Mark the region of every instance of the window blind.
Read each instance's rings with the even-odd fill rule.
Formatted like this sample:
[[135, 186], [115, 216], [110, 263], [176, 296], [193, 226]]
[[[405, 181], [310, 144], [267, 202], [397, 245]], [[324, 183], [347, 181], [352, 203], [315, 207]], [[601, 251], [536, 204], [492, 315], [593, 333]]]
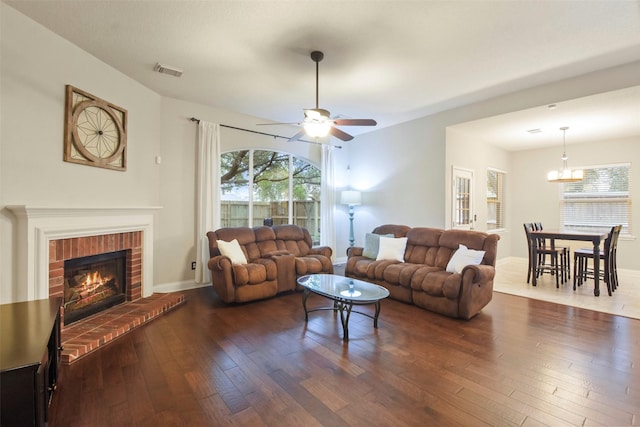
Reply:
[[632, 209], [630, 164], [618, 164], [584, 168], [584, 179], [578, 182], [562, 184], [561, 195], [561, 221], [565, 229], [588, 230], [606, 232], [610, 231], [611, 227], [619, 224], [623, 226], [621, 234], [631, 234], [631, 215]]
[[501, 229], [505, 227], [504, 216], [504, 184], [506, 173], [493, 169], [488, 169], [487, 172], [487, 230], [497, 229]]

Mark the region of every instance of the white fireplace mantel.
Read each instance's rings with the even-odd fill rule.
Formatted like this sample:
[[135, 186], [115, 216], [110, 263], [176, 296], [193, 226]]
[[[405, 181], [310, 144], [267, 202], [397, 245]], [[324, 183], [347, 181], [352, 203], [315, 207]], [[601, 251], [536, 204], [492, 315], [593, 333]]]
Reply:
[[17, 259], [17, 279], [26, 286], [28, 301], [49, 298], [49, 241], [54, 240], [86, 236], [138, 231], [143, 231], [142, 268], [142, 296], [147, 297], [153, 293], [153, 282], [154, 215], [161, 207], [111, 207], [103, 208], [91, 207], [87, 208], [45, 207], [34, 207], [22, 205], [6, 206], [14, 213], [18, 220]]

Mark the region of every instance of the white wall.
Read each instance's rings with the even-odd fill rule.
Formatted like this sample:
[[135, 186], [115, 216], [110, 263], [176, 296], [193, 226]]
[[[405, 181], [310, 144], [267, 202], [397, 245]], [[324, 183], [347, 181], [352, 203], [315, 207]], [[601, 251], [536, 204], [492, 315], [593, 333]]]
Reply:
[[[453, 166], [473, 171], [474, 175], [473, 208], [472, 214], [477, 218], [473, 224], [473, 229], [488, 232], [486, 225], [487, 215], [486, 195], [487, 189], [486, 181], [487, 169], [492, 168], [506, 173], [505, 197], [506, 208], [508, 213], [512, 195], [510, 183], [512, 174], [511, 159], [509, 153], [492, 145], [487, 141], [480, 140], [472, 134], [465, 133], [458, 130], [454, 127], [447, 127], [447, 142], [446, 147], [448, 168], [445, 172], [445, 188], [452, 189], [451, 177]], [[500, 235], [500, 239], [498, 247], [498, 259], [511, 254], [510, 225], [505, 217], [506, 229], [490, 231]], [[452, 204], [451, 200], [452, 192], [447, 190], [445, 207], [446, 229], [451, 227]]]
[[[545, 228], [560, 228], [559, 197], [560, 185], [546, 182], [546, 171], [557, 169], [560, 163], [558, 146], [546, 149], [531, 150], [512, 153], [512, 169], [516, 172], [510, 177], [515, 193], [515, 200], [509, 205], [512, 225], [512, 256], [526, 257], [526, 243], [522, 224], [526, 222], [542, 222]], [[638, 183], [640, 178], [640, 135], [632, 138], [602, 141], [596, 143], [574, 144], [568, 145], [569, 166], [575, 168], [631, 162], [632, 201], [637, 205], [640, 200], [640, 187], [632, 183]], [[636, 238], [640, 229], [640, 213], [638, 209], [632, 209], [632, 232], [634, 238], [621, 238], [618, 243], [618, 268], [640, 270], [640, 259], [637, 255], [640, 251], [640, 240]], [[589, 247], [583, 242], [571, 242], [571, 247]]]
[[[366, 208], [366, 215], [360, 213], [364, 206], [356, 210], [356, 244], [361, 243], [365, 233], [381, 223], [402, 223], [414, 226], [446, 227], [450, 213], [450, 171], [453, 164], [461, 166], [470, 162], [480, 164], [471, 168], [484, 168], [484, 162], [470, 157], [484, 156], [485, 150], [496, 150], [468, 141], [464, 150], [454, 145], [450, 151], [446, 129], [465, 122], [633, 86], [640, 85], [640, 61], [587, 74], [573, 78], [509, 94], [474, 104], [446, 111], [360, 136], [350, 145], [344, 164], [360, 164], [357, 173], [358, 177], [380, 177], [375, 194], [368, 195], [372, 201]], [[512, 206], [519, 206], [525, 191], [534, 192], [528, 187], [522, 187], [522, 174], [527, 175], [540, 168], [544, 172], [557, 167], [557, 153], [549, 155], [549, 159], [536, 161], [527, 151], [515, 156], [509, 155], [507, 172], [511, 171], [507, 191], [507, 230], [503, 232], [498, 251], [499, 258], [511, 256], [511, 249], [519, 254], [522, 218], [511, 212]], [[638, 248], [634, 245], [629, 251], [631, 258], [620, 255], [619, 268], [639, 269], [640, 264], [632, 258]], [[608, 141], [591, 153], [590, 164], [601, 158], [599, 151], [609, 150]], [[632, 150], [627, 154], [617, 153], [618, 161], [638, 159], [636, 150]], [[548, 200], [548, 194], [535, 194], [534, 200]], [[501, 158], [500, 163], [505, 163], [504, 153], [498, 150], [493, 153]], [[516, 163], [516, 158], [528, 159], [528, 164]], [[581, 163], [571, 153], [572, 162]]]
[[[364, 244], [364, 234], [379, 225], [386, 223], [441, 227], [444, 225], [444, 212], [441, 208], [444, 188], [441, 184], [444, 173], [445, 147], [445, 129], [431, 124], [431, 120], [409, 122], [358, 136], [351, 141], [343, 144], [345, 148], [337, 152], [336, 170], [338, 191], [349, 186], [362, 191], [362, 205], [355, 208], [354, 233], [356, 247]], [[348, 244], [349, 226], [346, 206], [340, 206], [336, 215], [336, 255], [343, 258]], [[348, 165], [351, 170], [350, 174], [345, 171]]]
[[[297, 129], [274, 126], [256, 128], [256, 123], [264, 123], [264, 119], [243, 115], [188, 102], [163, 97], [161, 120], [162, 135], [160, 152], [162, 158], [160, 180], [162, 210], [159, 215], [161, 226], [156, 237], [156, 277], [160, 279], [158, 285], [162, 288], [171, 289], [193, 287], [194, 273], [191, 269], [191, 262], [196, 260], [196, 251], [194, 243], [201, 236], [196, 236], [195, 213], [197, 124], [188, 119], [192, 117], [207, 121], [280, 135], [294, 135]], [[288, 152], [305, 159], [318, 166], [320, 165], [320, 147], [312, 144], [293, 144], [284, 139], [255, 134], [221, 127], [221, 152], [252, 148], [261, 148]]]
[[[0, 107], [1, 111], [0, 228], [0, 302], [20, 301], [26, 298], [25, 288], [16, 280], [15, 252], [16, 248], [16, 218], [6, 209], [7, 205], [21, 205], [57, 207], [120, 206], [158, 206], [160, 201], [159, 170], [154, 163], [154, 155], [159, 150], [160, 132], [160, 97], [156, 94], [34, 22], [1, 2], [0, 7], [1, 22]], [[63, 141], [65, 89], [67, 83], [129, 110], [127, 172], [122, 172], [63, 162]]]

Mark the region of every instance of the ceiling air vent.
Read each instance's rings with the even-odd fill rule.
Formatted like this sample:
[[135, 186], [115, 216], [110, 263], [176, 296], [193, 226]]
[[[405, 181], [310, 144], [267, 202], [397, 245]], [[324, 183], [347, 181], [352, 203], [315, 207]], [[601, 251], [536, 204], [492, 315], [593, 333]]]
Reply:
[[183, 74], [182, 70], [157, 63], [154, 67], [154, 71], [161, 73], [170, 75], [175, 77], [179, 77]]

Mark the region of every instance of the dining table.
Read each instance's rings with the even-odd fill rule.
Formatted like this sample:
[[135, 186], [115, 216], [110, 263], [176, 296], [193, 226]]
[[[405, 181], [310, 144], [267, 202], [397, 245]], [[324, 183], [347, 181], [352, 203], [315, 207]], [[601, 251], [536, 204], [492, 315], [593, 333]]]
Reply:
[[[588, 231], [544, 229], [542, 230], [534, 230], [530, 233], [532, 240], [532, 249], [536, 254], [539, 241], [546, 241], [543, 239], [549, 239], [551, 248], [555, 248], [555, 240], [581, 241], [592, 242], [593, 246], [594, 264], [594, 295], [599, 297], [600, 293], [599, 283], [600, 255], [600, 245], [608, 237], [608, 232], [602, 231]], [[533, 256], [533, 272], [537, 271], [537, 257]], [[534, 274], [532, 283], [534, 287], [537, 285], [536, 274]], [[611, 290], [608, 289], [609, 296], [611, 296]]]

